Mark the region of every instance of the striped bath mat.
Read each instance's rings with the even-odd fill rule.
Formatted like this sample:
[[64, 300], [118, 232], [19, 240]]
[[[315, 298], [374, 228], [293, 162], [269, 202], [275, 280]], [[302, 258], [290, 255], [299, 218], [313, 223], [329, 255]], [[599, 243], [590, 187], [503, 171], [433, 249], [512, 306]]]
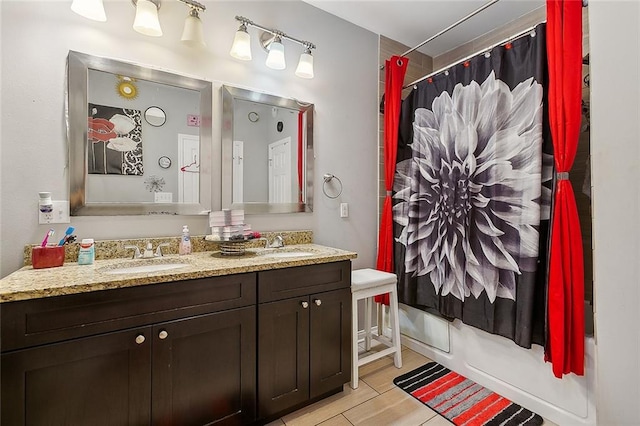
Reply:
[[542, 425], [543, 421], [542, 417], [456, 373], [435, 362], [431, 362], [419, 368], [394, 379], [394, 384], [446, 418], [456, 425], [474, 426], [478, 425], [498, 425], [513, 426], [520, 425], [535, 426]]

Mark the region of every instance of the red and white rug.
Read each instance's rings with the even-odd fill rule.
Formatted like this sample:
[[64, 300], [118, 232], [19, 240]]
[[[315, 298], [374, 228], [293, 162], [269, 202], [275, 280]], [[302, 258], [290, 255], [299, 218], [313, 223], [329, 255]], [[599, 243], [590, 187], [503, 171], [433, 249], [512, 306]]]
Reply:
[[474, 382], [461, 375], [454, 372], [435, 362], [431, 362], [423, 366], [394, 379], [394, 384], [420, 401], [456, 425], [473, 426], [488, 425], [514, 426], [518, 425], [537, 426], [542, 425], [543, 421], [542, 417]]

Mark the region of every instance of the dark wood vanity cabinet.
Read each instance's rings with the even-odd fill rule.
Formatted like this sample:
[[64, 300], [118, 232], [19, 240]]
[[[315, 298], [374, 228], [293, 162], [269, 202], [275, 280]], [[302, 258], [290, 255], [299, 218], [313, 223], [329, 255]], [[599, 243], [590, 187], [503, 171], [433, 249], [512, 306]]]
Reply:
[[92, 292], [4, 303], [0, 305], [1, 355], [0, 423], [4, 426], [59, 425], [233, 425], [263, 423], [276, 414], [282, 414], [337, 391], [350, 379], [350, 334], [351, 328], [350, 261], [338, 262]]
[[247, 424], [255, 420], [255, 351], [256, 321], [255, 306], [251, 306], [184, 320], [155, 325], [152, 332], [154, 339], [152, 354], [152, 410], [152, 424], [159, 425]]
[[135, 340], [138, 334], [150, 334], [150, 327], [134, 331], [129, 330], [2, 354], [0, 361], [2, 386], [1, 393], [1, 425], [148, 425], [150, 417], [151, 375], [150, 365], [151, 343], [136, 344]]
[[304, 405], [313, 400], [342, 390], [344, 384], [350, 380], [350, 346], [351, 324], [350, 261], [264, 272], [259, 275], [258, 332], [258, 414], [260, 418], [270, 418]]
[[6, 425], [171, 425], [246, 424], [255, 421], [256, 393], [256, 305], [256, 274], [242, 274], [216, 278], [186, 281], [2, 304], [1, 407], [1, 424]]

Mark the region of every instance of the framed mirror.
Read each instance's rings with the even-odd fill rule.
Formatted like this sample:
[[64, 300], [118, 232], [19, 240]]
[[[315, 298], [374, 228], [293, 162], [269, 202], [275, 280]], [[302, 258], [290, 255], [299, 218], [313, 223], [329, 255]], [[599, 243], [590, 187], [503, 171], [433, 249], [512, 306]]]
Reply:
[[[212, 205], [212, 131], [211, 127], [212, 105], [212, 83], [135, 64], [70, 51], [68, 57], [68, 110], [67, 125], [69, 141], [70, 211], [73, 215], [207, 214]], [[175, 159], [178, 167], [163, 167], [158, 159], [163, 156]], [[199, 117], [195, 122], [189, 117]]]
[[295, 100], [235, 87], [222, 85], [223, 111], [222, 136], [222, 207], [232, 209], [243, 209], [250, 214], [311, 212], [313, 207], [313, 117], [314, 105]]

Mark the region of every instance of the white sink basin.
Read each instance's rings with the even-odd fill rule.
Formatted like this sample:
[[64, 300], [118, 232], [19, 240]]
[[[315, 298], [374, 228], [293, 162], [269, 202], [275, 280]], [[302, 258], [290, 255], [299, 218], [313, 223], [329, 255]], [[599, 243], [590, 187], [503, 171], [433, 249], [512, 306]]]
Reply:
[[274, 258], [281, 258], [298, 257], [313, 256], [315, 253], [303, 251], [285, 251], [281, 252], [276, 251], [272, 252], [265, 253], [261, 256], [267, 257]]
[[109, 269], [104, 271], [104, 273], [109, 274], [126, 274], [143, 273], [147, 273], [163, 271], [181, 268], [185, 267], [190, 265], [183, 263], [166, 263], [162, 264], [152, 264], [136, 266], [122, 267], [117, 267], [113, 269]]

